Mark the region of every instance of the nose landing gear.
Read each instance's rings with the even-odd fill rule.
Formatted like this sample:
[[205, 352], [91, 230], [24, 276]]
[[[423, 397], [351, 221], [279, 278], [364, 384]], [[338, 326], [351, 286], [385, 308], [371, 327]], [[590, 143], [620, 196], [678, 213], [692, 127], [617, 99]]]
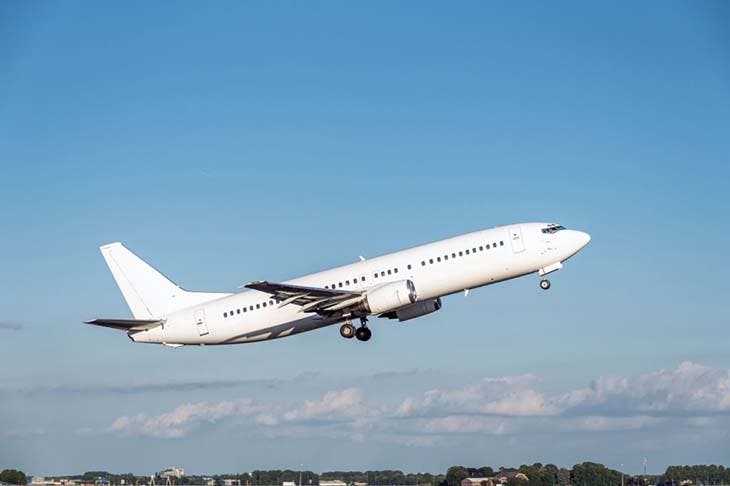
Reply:
[[540, 287], [544, 290], [546, 290], [550, 288], [551, 284], [549, 280], [547, 279], [541, 279], [540, 282]]

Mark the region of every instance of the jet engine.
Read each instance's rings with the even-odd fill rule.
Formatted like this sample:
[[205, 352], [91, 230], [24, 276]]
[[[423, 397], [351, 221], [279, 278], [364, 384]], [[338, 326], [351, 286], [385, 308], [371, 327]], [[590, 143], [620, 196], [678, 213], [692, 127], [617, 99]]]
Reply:
[[401, 322], [426, 315], [438, 310], [442, 307], [441, 298], [435, 298], [417, 302], [412, 304], [390, 312], [385, 313], [380, 317], [386, 317], [392, 319], [397, 319]]
[[362, 304], [363, 311], [372, 314], [379, 314], [397, 309], [413, 304], [417, 302], [417, 295], [414, 284], [411, 280], [402, 280], [381, 285], [368, 290], [366, 294], [366, 298]]

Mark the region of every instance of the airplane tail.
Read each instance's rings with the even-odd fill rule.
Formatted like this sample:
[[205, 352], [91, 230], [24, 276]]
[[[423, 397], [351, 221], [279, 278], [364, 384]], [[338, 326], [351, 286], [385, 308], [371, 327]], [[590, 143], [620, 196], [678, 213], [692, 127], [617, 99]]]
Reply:
[[120, 243], [116, 242], [100, 247], [101, 252], [115, 279], [135, 319], [140, 320], [152, 320], [161, 318], [174, 311], [196, 305], [229, 295], [225, 293], [192, 292], [184, 290], [133, 253]]

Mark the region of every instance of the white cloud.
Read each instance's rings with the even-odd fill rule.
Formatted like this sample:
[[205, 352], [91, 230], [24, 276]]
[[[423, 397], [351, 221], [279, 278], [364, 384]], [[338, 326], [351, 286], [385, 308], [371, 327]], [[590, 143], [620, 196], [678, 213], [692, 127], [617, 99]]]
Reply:
[[637, 415], [639, 416], [619, 417], [593, 416], [579, 417], [564, 421], [561, 428], [588, 431], [635, 430], [655, 426], [663, 423], [667, 420], [664, 418], [645, 415]]
[[287, 422], [317, 420], [336, 420], [344, 418], [350, 419], [367, 413], [367, 409], [364, 405], [364, 397], [362, 391], [354, 388], [348, 388], [341, 391], [331, 391], [326, 393], [321, 399], [315, 400], [307, 400], [301, 407], [292, 409], [287, 411], [282, 415], [282, 419]]
[[589, 388], [581, 389], [567, 393], [556, 400], [566, 409], [589, 409], [602, 410], [609, 413], [623, 413], [632, 412], [658, 414], [695, 414], [699, 412], [730, 412], [730, 372], [709, 367], [690, 362], [683, 362], [674, 369], [643, 374], [632, 377], [606, 376], [596, 379]]
[[561, 393], [547, 393], [537, 389], [541, 381], [534, 375], [488, 377], [468, 386], [457, 388], [432, 389], [416, 396], [407, 396], [396, 402], [370, 403], [362, 390], [354, 388], [330, 391], [319, 397], [292, 404], [260, 404], [248, 399], [183, 404], [170, 411], [155, 415], [137, 414], [118, 417], [109, 428], [108, 432], [170, 438], [181, 437], [202, 426], [226, 420], [248, 428], [247, 432], [270, 437], [321, 437], [379, 441], [422, 446], [443, 443], [444, 438], [468, 434], [511, 436], [539, 431], [563, 431], [581, 433], [600, 433], [682, 425], [697, 430], [716, 427], [718, 418], [730, 418], [730, 373], [685, 361], [675, 368], [628, 377], [614, 376], [599, 377], [588, 387]]
[[175, 438], [184, 436], [193, 428], [203, 423], [215, 423], [225, 418], [236, 417], [246, 417], [254, 415], [262, 411], [262, 407], [249, 399], [230, 400], [216, 403], [210, 403], [204, 402], [183, 404], [170, 411], [154, 416], [148, 416], [144, 414], [139, 414], [128, 416], [122, 416], [115, 420], [109, 428], [110, 432], [125, 434], [135, 434], [166, 438]]
[[544, 397], [542, 393], [528, 387], [539, 381], [535, 375], [518, 375], [520, 376], [491, 377], [482, 379], [479, 383], [460, 389], [452, 390], [431, 390], [418, 397], [405, 399], [398, 408], [397, 414], [402, 417], [426, 415], [477, 414], [519, 416], [554, 415], [560, 411]]

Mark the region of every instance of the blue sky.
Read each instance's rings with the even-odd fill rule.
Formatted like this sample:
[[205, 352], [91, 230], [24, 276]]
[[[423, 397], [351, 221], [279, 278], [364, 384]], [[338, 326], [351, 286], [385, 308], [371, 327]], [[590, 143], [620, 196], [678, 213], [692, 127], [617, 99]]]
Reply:
[[[147, 473], [174, 464], [196, 473], [304, 466], [312, 470], [384, 468], [441, 472], [452, 464], [500, 466], [537, 461], [568, 465], [590, 459], [639, 472], [643, 456], [657, 472], [670, 463], [723, 462], [730, 451], [730, 345], [726, 307], [730, 200], [730, 9], [722, 2], [563, 3], [425, 2], [252, 2], [185, 3], [4, 2], [0, 8], [0, 253], [0, 349], [4, 364], [0, 369], [0, 463], [43, 475], [98, 469]], [[171, 349], [133, 344], [122, 334], [79, 324], [94, 316], [130, 316], [96, 247], [120, 240], [186, 288], [227, 291], [254, 279], [279, 280], [504, 222], [551, 220], [592, 233], [591, 245], [554, 277], [550, 292], [539, 291], [536, 279], [526, 278], [446, 299], [442, 312], [406, 324], [374, 323], [375, 338], [367, 345], [342, 341], [334, 327], [289, 339], [243, 346]]]

